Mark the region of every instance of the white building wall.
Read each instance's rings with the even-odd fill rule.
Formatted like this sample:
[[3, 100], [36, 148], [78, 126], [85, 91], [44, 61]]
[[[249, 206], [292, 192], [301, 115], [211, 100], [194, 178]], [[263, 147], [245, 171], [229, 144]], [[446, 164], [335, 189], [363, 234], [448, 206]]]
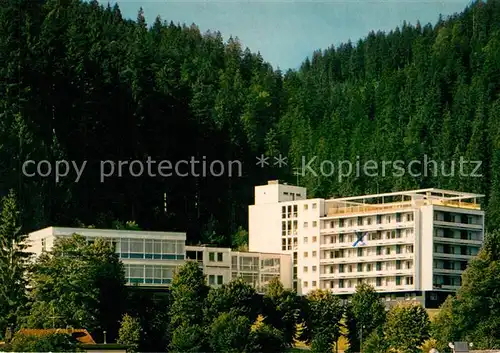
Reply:
[[277, 203], [271, 203], [269, 204], [261, 204], [249, 206], [249, 251], [254, 252], [263, 252], [282, 253], [281, 240], [281, 205]]
[[420, 259], [416, 260], [419, 265], [420, 273], [419, 277], [421, 282], [420, 287], [416, 288], [425, 291], [433, 289], [433, 215], [434, 207], [430, 205], [420, 207], [420, 233], [418, 239], [420, 243]]

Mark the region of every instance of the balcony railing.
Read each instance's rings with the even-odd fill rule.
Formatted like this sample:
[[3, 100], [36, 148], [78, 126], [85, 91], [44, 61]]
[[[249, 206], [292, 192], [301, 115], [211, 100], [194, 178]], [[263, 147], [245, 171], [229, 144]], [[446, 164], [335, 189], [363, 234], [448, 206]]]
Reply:
[[370, 213], [405, 209], [412, 207], [418, 203], [418, 205], [435, 205], [440, 206], [462, 208], [476, 210], [480, 210], [481, 208], [480, 204], [470, 202], [450, 200], [441, 200], [430, 199], [426, 200], [419, 200], [415, 203], [411, 201], [407, 201], [383, 204], [365, 204], [353, 206], [348, 206], [342, 207], [340, 206], [328, 208], [327, 216], [334, 216], [346, 214]]

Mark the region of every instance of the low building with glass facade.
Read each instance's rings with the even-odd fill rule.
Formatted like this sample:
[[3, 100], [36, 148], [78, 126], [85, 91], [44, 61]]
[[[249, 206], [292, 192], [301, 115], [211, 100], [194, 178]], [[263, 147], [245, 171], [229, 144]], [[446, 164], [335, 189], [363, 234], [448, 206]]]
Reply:
[[249, 252], [235, 252], [228, 248], [220, 248], [205, 246], [185, 246], [186, 234], [177, 232], [162, 232], [77, 228], [49, 227], [29, 234], [29, 248], [25, 250], [37, 256], [44, 251], [48, 251], [53, 247], [55, 239], [59, 237], [69, 237], [74, 234], [79, 234], [91, 242], [98, 238], [102, 238], [111, 243], [124, 265], [127, 284], [151, 287], [162, 287], [170, 285], [176, 269], [187, 261], [194, 260], [200, 263], [209, 285], [216, 286], [226, 283], [237, 277], [241, 277], [248, 283], [261, 291], [272, 278], [279, 278], [283, 284], [285, 288], [291, 288], [292, 283], [290, 255]]
[[278, 278], [282, 283], [285, 288], [292, 288], [291, 257], [287, 254], [281, 254], [233, 251], [228, 248], [219, 248], [206, 245], [200, 246], [186, 246], [186, 256], [188, 260], [198, 261], [207, 277], [207, 283], [212, 286], [219, 286], [239, 277], [259, 291], [263, 291], [266, 285], [274, 278]]

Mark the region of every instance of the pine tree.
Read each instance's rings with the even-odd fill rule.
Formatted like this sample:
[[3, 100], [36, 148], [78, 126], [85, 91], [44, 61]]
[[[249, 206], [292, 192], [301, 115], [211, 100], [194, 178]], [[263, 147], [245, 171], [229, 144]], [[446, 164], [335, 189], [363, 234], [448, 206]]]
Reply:
[[21, 233], [21, 227], [19, 222], [20, 216], [14, 191], [12, 190], [2, 199], [0, 221], [0, 331], [3, 335], [7, 326], [15, 328], [18, 322], [18, 318], [23, 312], [26, 301], [26, 292], [25, 294], [26, 283], [24, 275], [27, 268], [27, 261], [30, 254], [24, 251], [28, 248], [26, 241], [28, 236]]

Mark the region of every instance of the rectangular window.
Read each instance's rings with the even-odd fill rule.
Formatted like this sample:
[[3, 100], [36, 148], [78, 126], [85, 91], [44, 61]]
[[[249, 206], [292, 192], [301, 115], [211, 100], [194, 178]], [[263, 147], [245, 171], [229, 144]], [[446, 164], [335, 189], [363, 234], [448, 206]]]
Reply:
[[377, 224], [381, 224], [382, 223], [382, 219], [381, 215], [378, 215], [376, 216]]
[[396, 245], [396, 254], [401, 254], [401, 245]]
[[223, 253], [219, 252], [218, 254], [217, 252], [217, 261], [219, 262], [223, 262]]
[[312, 242], [315, 243], [317, 242], [317, 236], [313, 236], [312, 238]]
[[358, 263], [357, 266], [357, 272], [363, 272], [362, 264], [360, 263]]
[[303, 243], [306, 244], [308, 243], [308, 237], [304, 237], [303, 239]]
[[308, 272], [308, 267], [306, 266], [303, 267], [303, 272], [306, 273]]
[[308, 210], [308, 204], [304, 204], [304, 210]]
[[401, 277], [400, 276], [396, 276], [396, 285], [399, 286], [401, 285]]
[[304, 222], [303, 226], [304, 228], [308, 228], [308, 222]]
[[339, 264], [339, 273], [344, 273], [344, 265], [343, 264]]
[[380, 255], [382, 254], [382, 250], [381, 246], [377, 246], [376, 249], [376, 255]]
[[215, 285], [215, 275], [209, 275], [209, 285]]
[[316, 287], [317, 283], [316, 281], [312, 281], [312, 286], [313, 288]]
[[345, 280], [341, 279], [340, 278], [338, 287], [340, 288], [344, 288], [344, 281]]
[[316, 257], [317, 255], [317, 251], [312, 251], [312, 257]]
[[367, 272], [371, 272], [372, 268], [372, 265], [371, 264], [367, 264], [366, 266], [366, 270]]
[[379, 277], [377, 277], [376, 280], [376, 286], [380, 287], [381, 285], [382, 287], [382, 279]]
[[308, 256], [308, 252], [304, 252], [304, 258], [307, 258]]
[[357, 251], [357, 255], [358, 257], [362, 257], [363, 255], [363, 250], [362, 248], [358, 248]]
[[223, 277], [222, 275], [218, 275], [217, 278], [217, 283], [218, 285], [222, 285], [223, 283]]
[[282, 206], [282, 218], [286, 218], [286, 206]]
[[317, 227], [317, 221], [313, 221], [312, 223], [312, 227]]
[[398, 260], [396, 262], [396, 269], [399, 270], [401, 269], [401, 262], [402, 261]]
[[343, 243], [344, 241], [344, 235], [340, 234], [342, 235], [339, 235], [339, 243]]
[[313, 203], [312, 206], [313, 209], [316, 209], [317, 208], [317, 204], [315, 203]]
[[317, 270], [317, 266], [312, 266], [312, 272], [316, 272]]
[[210, 252], [209, 255], [209, 261], [211, 262], [215, 262], [215, 254], [214, 252]]
[[307, 288], [308, 286], [308, 281], [304, 281], [303, 284], [304, 282], [304, 288]]
[[297, 217], [298, 211], [298, 207], [297, 205], [293, 205], [293, 216], [296, 217]]

